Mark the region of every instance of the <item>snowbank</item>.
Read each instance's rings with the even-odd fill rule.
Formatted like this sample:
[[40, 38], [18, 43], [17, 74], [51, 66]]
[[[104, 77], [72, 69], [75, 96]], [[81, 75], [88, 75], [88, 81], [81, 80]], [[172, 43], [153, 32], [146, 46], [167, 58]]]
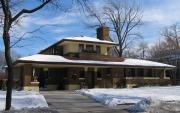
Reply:
[[[16, 109], [18, 110], [24, 108], [33, 108], [44, 107], [48, 107], [47, 103], [44, 97], [44, 96], [37, 92], [23, 91], [13, 91], [12, 96], [12, 109]], [[4, 91], [0, 91], [0, 111], [4, 110], [5, 106], [5, 102], [6, 92]]]
[[136, 111], [143, 111], [153, 104], [153, 106], [161, 102], [175, 102], [180, 101], [180, 86], [173, 86], [171, 87], [145, 87], [129, 89], [128, 88], [122, 89], [97, 89], [99, 88], [93, 89], [87, 89], [77, 90], [76, 92], [94, 99], [97, 101], [102, 103], [110, 107], [114, 107], [121, 104], [132, 104], [135, 106], [130, 107], [129, 110]]

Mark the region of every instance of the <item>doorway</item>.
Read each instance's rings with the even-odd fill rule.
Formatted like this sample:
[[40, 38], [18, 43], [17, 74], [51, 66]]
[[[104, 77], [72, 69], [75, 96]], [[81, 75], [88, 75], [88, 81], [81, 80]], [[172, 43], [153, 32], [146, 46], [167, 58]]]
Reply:
[[95, 75], [94, 68], [88, 68], [87, 76], [88, 88], [94, 88], [95, 86]]
[[113, 86], [113, 82], [112, 78], [111, 69], [109, 68], [104, 68], [103, 71], [103, 76], [104, 88], [112, 88]]

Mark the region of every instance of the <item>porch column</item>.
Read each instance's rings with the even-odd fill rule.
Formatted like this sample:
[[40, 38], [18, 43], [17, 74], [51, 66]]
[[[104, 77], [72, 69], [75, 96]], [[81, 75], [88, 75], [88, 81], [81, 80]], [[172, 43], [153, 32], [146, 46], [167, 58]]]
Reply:
[[22, 84], [23, 86], [23, 90], [32, 91], [39, 91], [39, 82], [34, 82], [33, 79], [33, 70], [32, 65], [24, 65], [22, 69], [23, 69], [22, 78], [22, 82], [23, 80]]
[[166, 77], [166, 69], [164, 69], [163, 76], [164, 80]]
[[30, 86], [31, 84], [33, 73], [32, 69], [32, 65], [25, 65], [23, 68], [24, 72], [23, 70], [23, 86], [25, 87], [26, 86]]

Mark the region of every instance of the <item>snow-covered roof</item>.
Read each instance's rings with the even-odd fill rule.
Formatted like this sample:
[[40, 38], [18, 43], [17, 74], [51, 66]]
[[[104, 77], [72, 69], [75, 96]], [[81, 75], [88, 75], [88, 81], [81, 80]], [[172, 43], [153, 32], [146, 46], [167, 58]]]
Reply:
[[106, 61], [102, 61], [86, 60], [72, 60], [65, 58], [62, 56], [55, 55], [51, 55], [35, 54], [37, 55], [28, 56], [26, 57], [20, 58], [15, 62], [18, 63], [48, 63], [65, 64], [86, 65], [100, 65], [107, 66], [105, 65], [114, 66], [131, 66], [136, 67], [134, 66], [145, 67], [153, 67], [170, 68], [174, 68], [175, 66], [162, 63], [155, 62], [146, 60], [134, 59], [127, 58], [123, 61], [119, 62]]
[[68, 37], [64, 38], [64, 40], [75, 41], [82, 41], [93, 42], [100, 43], [113, 44], [117, 44], [117, 43], [110, 41], [105, 40], [101, 40], [97, 38], [84, 36], [81, 36], [77, 37]]

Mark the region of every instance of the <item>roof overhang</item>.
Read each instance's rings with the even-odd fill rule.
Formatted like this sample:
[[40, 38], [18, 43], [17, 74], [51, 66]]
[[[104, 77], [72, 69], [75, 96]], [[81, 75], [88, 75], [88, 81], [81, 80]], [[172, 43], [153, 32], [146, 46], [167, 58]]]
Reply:
[[[14, 61], [14, 66], [16, 67], [21, 66], [26, 64], [30, 64], [35, 67], [45, 67], [43, 66], [50, 67], [68, 67], [85, 66], [103, 67], [118, 67], [141, 68], [159, 68], [171, 69], [175, 68], [175, 66], [164, 64], [155, 62], [153, 63], [158, 63], [155, 65], [144, 65], [136, 63], [137, 64], [130, 63], [127, 61], [118, 62], [102, 61], [83, 60], [70, 60], [65, 58], [61, 56], [49, 55], [39, 55], [35, 56], [35, 58], [32, 56], [21, 58], [15, 62]], [[153, 61], [147, 61], [141, 60], [144, 62], [151, 62]], [[44, 60], [42, 60], [43, 58], [44, 56]], [[40, 57], [42, 56], [42, 58]], [[136, 60], [135, 58], [134, 60]], [[46, 57], [48, 58], [45, 58]], [[48, 59], [50, 60], [47, 60]]]
[[67, 63], [62, 63], [46, 62], [24, 62], [20, 63], [19, 61], [19, 63], [15, 65], [15, 67], [19, 67], [27, 64], [30, 65], [32, 65], [32, 67], [45, 68], [57, 68], [72, 67], [92, 67], [107, 68], [136, 68], [151, 69], [162, 69], [171, 70], [175, 68], [168, 67], [152, 66], [140, 66], [136, 65], [138, 66], [121, 65], [112, 65], [96, 64], [83, 64]]

